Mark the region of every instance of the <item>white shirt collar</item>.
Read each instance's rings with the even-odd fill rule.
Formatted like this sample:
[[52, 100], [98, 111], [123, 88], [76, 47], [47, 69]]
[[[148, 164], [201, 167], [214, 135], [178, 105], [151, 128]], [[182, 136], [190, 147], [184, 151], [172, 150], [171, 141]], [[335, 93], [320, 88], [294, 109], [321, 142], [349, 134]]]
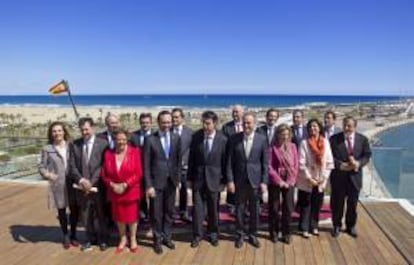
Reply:
[[95, 139], [95, 135], [93, 135], [87, 140], [84, 139], [84, 144], [92, 145], [94, 143]]
[[204, 137], [206, 140], [206, 138], [210, 139], [214, 139], [215, 135], [216, 135], [216, 131], [214, 130], [212, 134], [209, 135], [204, 133]]
[[244, 134], [244, 140], [252, 140], [253, 139], [255, 134], [254, 129], [253, 131], [250, 135]]

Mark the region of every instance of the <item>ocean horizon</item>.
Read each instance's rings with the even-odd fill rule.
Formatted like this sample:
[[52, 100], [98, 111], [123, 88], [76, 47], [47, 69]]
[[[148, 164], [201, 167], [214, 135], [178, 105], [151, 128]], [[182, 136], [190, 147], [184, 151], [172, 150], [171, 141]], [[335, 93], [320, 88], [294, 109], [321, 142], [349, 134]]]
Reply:
[[[176, 106], [196, 108], [204, 107], [219, 108], [226, 108], [235, 104], [240, 104], [249, 107], [297, 107], [305, 105], [319, 104], [334, 105], [342, 105], [364, 103], [380, 103], [404, 100], [411, 97], [394, 96], [352, 95], [258, 95], [242, 94], [238, 95], [234, 94], [222, 95], [213, 94], [197, 95], [139, 95], [135, 94], [131, 95], [108, 95], [74, 95], [73, 100], [77, 106], [108, 106], [125, 107], [148, 106]], [[57, 107], [70, 106], [71, 104], [68, 96], [64, 95], [55, 96], [47, 95], [18, 95], [14, 96], [4, 95], [0, 95], [0, 106], [18, 105], [31, 106], [53, 105]]]

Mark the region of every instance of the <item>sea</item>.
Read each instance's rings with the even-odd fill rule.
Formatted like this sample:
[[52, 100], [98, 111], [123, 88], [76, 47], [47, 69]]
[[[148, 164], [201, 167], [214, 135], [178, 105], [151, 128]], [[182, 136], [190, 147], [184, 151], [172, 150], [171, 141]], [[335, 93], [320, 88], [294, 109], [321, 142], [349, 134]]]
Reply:
[[[344, 105], [362, 103], [379, 103], [391, 101], [396, 101], [402, 98], [398, 96], [349, 96], [327, 95], [229, 95], [221, 95], [73, 95], [73, 101], [78, 106], [112, 106], [116, 107], [133, 106], [178, 106], [192, 108], [226, 108], [235, 104], [240, 104], [244, 106], [253, 108], [260, 107], [297, 107], [310, 104], [313, 105], [322, 104], [339, 104]], [[71, 104], [69, 98], [64, 95], [55, 96], [45, 95], [31, 95], [27, 96], [21, 95], [16, 96], [0, 95], [0, 105], [22, 105], [26, 106], [45, 105], [66, 106]]]
[[410, 200], [413, 205], [414, 203], [414, 123], [392, 128], [382, 132], [377, 136], [382, 144], [378, 147], [372, 147], [373, 153], [373, 159], [374, 165], [378, 173], [391, 195], [396, 198], [404, 198]]

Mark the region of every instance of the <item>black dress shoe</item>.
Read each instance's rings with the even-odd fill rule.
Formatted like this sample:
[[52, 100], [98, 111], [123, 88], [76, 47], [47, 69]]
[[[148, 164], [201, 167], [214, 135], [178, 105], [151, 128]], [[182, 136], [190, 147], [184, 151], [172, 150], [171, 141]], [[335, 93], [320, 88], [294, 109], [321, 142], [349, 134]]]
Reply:
[[199, 245], [200, 239], [198, 238], [196, 238], [192, 240], [191, 244], [191, 248], [197, 248]]
[[93, 250], [92, 246], [93, 245], [89, 242], [86, 243], [81, 246], [81, 251], [83, 252], [87, 252]]
[[290, 244], [291, 240], [291, 236], [289, 235], [284, 235], [283, 238], [283, 242], [287, 244]]
[[249, 243], [253, 246], [257, 248], [260, 248], [261, 245], [256, 236], [250, 236], [249, 239]]
[[102, 251], [103, 251], [107, 250], [108, 246], [106, 243], [102, 243], [99, 245], [99, 249]]
[[340, 235], [340, 227], [334, 227], [332, 231], [332, 236], [336, 238], [337, 237]]
[[162, 247], [160, 243], [155, 243], [157, 244], [154, 244], [153, 248], [155, 253], [160, 255], [161, 253], [162, 255], [163, 251]]
[[359, 237], [358, 236], [357, 232], [356, 231], [355, 227], [351, 227], [353, 228], [347, 228], [347, 233], [351, 236], [355, 238]]
[[277, 243], [278, 242], [278, 238], [277, 234], [275, 235], [276, 234], [272, 234], [270, 235], [270, 239], [273, 243]]
[[217, 238], [211, 238], [210, 241], [211, 245], [215, 247], [217, 247], [219, 244], [219, 242]]
[[237, 248], [241, 248], [243, 246], [243, 242], [244, 243], [242, 238], [238, 239], [235, 241], [235, 247]]
[[170, 240], [163, 240], [163, 244], [170, 249], [175, 249], [175, 244]]

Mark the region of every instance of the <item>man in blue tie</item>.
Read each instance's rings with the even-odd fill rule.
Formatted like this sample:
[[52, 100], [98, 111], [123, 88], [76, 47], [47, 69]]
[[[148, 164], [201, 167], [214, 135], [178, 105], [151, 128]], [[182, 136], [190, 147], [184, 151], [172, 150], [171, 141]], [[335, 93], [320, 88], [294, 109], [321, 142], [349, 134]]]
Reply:
[[159, 130], [147, 138], [144, 143], [143, 155], [144, 169], [144, 174], [146, 193], [150, 200], [151, 220], [154, 239], [154, 250], [158, 255], [163, 252], [161, 245], [162, 243], [171, 249], [175, 249], [175, 245], [171, 240], [171, 229], [173, 221], [175, 199], [176, 189], [179, 185], [181, 174], [181, 149], [180, 137], [170, 131], [172, 124], [172, 117], [170, 111], [161, 111], [158, 115], [157, 121], [158, 121]]

